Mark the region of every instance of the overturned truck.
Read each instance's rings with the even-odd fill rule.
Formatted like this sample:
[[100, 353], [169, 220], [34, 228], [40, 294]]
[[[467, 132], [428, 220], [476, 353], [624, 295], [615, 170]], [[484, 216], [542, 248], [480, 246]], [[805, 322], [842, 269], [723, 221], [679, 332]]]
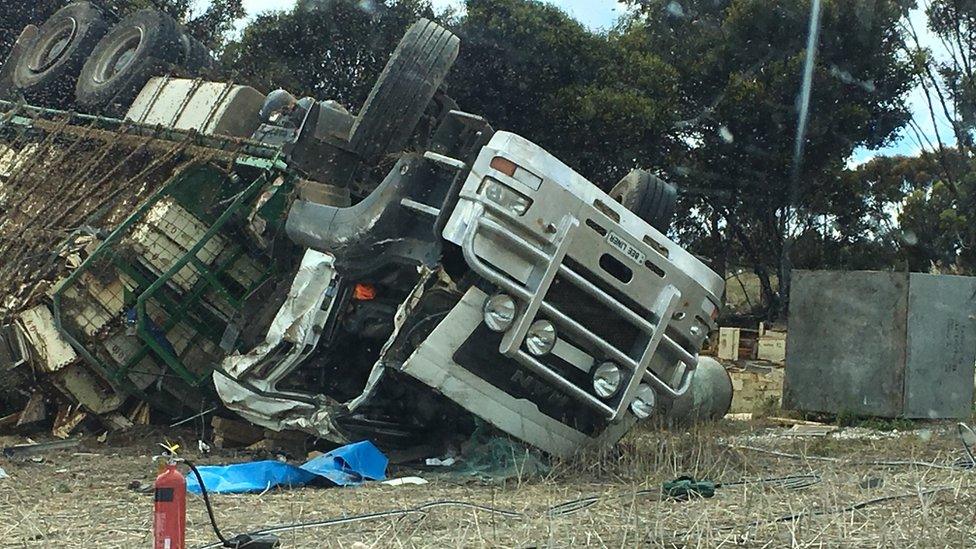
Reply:
[[[173, 76], [167, 66], [149, 73], [123, 119], [74, 114], [15, 101], [2, 103], [0, 176], [2, 331], [0, 335], [0, 405], [21, 406], [38, 390], [55, 390], [80, 404], [79, 411], [117, 419], [134, 403], [149, 402], [158, 413], [181, 418], [219, 403], [247, 420], [272, 430], [297, 430], [339, 443], [366, 438], [391, 448], [466, 435], [484, 423], [557, 456], [613, 444], [640, 419], [679, 421], [723, 415], [731, 402], [731, 384], [722, 366], [697, 354], [715, 325], [724, 280], [664, 235], [674, 209], [675, 189], [646, 172], [634, 171], [607, 194], [531, 141], [491, 127], [485, 118], [461, 111], [441, 86], [458, 54], [459, 40], [445, 29], [424, 19], [409, 29], [356, 116], [336, 102], [294, 97], [280, 89], [267, 96], [249, 87]], [[43, 28], [18, 45], [21, 56], [45, 40]], [[139, 59], [138, 37], [131, 53], [116, 54], [113, 70], [126, 71], [125, 57]]]

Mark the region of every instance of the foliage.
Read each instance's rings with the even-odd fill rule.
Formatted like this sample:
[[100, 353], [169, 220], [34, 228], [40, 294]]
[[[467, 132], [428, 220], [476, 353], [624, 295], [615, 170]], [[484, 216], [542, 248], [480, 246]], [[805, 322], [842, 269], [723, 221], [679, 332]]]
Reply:
[[360, 105], [406, 28], [420, 17], [433, 17], [432, 8], [427, 0], [401, 0], [394, 3], [366, 2], [351, 0], [300, 0], [292, 11], [267, 13], [257, 17], [245, 30], [241, 40], [230, 45], [224, 55], [224, 65], [236, 70], [236, 79], [266, 91], [281, 87], [294, 93], [335, 100], [347, 105]]
[[972, 145], [971, 131], [976, 128], [976, 75], [973, 63], [976, 63], [976, 42], [973, 37], [976, 32], [976, 3], [970, 1], [950, 0], [934, 0], [925, 7], [929, 28], [939, 37], [941, 44], [948, 54], [938, 61], [932, 59], [931, 64], [942, 77], [947, 93], [947, 98], [953, 108], [951, 119], [957, 139], [967, 145]]
[[[843, 164], [857, 146], [878, 147], [889, 142], [908, 117], [903, 98], [913, 81], [909, 65], [900, 52], [900, 22], [907, 9], [901, 1], [824, 0], [810, 105], [810, 115], [799, 164], [793, 159], [799, 116], [798, 103], [810, 16], [809, 0], [633, 0], [651, 48], [679, 72], [682, 119], [678, 126], [689, 146], [671, 172], [700, 197], [689, 205], [698, 215], [687, 217], [681, 227], [687, 241], [714, 254], [716, 268], [722, 270], [727, 261], [746, 261], [763, 281], [764, 299], [769, 313], [784, 312], [789, 290], [789, 272], [795, 260], [790, 248], [801, 249], [801, 241], [829, 236], [834, 231], [833, 216], [845, 214]], [[776, 292], [769, 282], [775, 272], [783, 283]]]
[[673, 123], [676, 103], [677, 72], [663, 61], [647, 43], [645, 35], [622, 29], [606, 35], [593, 33], [555, 7], [533, 0], [468, 0], [467, 13], [456, 29], [462, 38], [462, 52], [452, 80], [451, 93], [465, 109], [485, 115], [498, 128], [517, 132], [535, 141], [606, 189], [633, 167], [652, 167], [663, 164], [674, 144], [668, 130]]
[[[931, 0], [922, 3], [930, 30], [936, 37], [936, 44], [925, 44], [914, 25], [907, 26], [906, 49], [913, 63], [920, 88], [924, 94], [928, 112], [917, 112], [918, 117], [927, 117], [935, 129], [933, 137], [918, 136], [920, 143], [928, 149], [915, 159], [905, 159], [912, 167], [909, 172], [917, 172], [924, 177], [905, 177], [913, 183], [904, 199], [898, 221], [905, 236], [901, 248], [909, 267], [914, 270], [976, 275], [976, 228], [973, 224], [972, 212], [976, 206], [976, 177], [974, 173], [973, 134], [976, 129], [976, 81], [973, 64], [976, 60], [976, 4], [954, 0]], [[943, 127], [951, 128], [951, 135], [944, 135]]]
[[941, 172], [927, 185], [918, 187], [907, 196], [899, 221], [903, 231], [910, 236], [905, 249], [911, 270], [945, 272], [956, 274], [976, 274], [976, 229], [973, 217], [976, 206], [976, 178], [971, 161], [965, 160], [964, 169], [953, 182], [947, 181]]

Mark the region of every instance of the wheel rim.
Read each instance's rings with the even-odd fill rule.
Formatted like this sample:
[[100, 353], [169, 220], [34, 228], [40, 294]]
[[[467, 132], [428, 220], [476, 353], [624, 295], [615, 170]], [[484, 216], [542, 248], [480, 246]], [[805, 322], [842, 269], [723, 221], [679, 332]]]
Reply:
[[96, 67], [94, 78], [96, 82], [101, 83], [107, 82], [127, 69], [135, 58], [143, 38], [143, 34], [141, 28], [134, 28], [129, 30], [117, 41], [115, 46], [111, 48], [109, 52], [100, 59]]
[[40, 73], [46, 71], [60, 60], [68, 50], [77, 33], [77, 23], [73, 17], [61, 22], [44, 38], [28, 66], [33, 73]]

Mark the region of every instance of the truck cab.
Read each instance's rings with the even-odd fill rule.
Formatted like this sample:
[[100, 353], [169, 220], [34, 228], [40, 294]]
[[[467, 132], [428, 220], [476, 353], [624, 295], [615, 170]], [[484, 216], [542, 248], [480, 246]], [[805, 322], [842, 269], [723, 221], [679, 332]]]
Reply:
[[[391, 398], [381, 387], [391, 382], [402, 389], [407, 378], [508, 434], [558, 456], [615, 443], [637, 420], [668, 417], [676, 402], [690, 397], [699, 365], [698, 354], [716, 319], [724, 281], [696, 258], [542, 148], [511, 132], [495, 132], [483, 123], [476, 145], [449, 156], [450, 142], [433, 144], [424, 154], [401, 159], [380, 186], [356, 206], [340, 207], [299, 200], [292, 205], [286, 225], [290, 239], [310, 250], [266, 341], [249, 353], [229, 357], [214, 377], [218, 393], [227, 405], [252, 421], [273, 428], [296, 427], [326, 438], [349, 438], [348, 419]], [[281, 391], [278, 387], [288, 375], [316, 363], [329, 362], [339, 343], [329, 334], [355, 335], [333, 329], [371, 306], [370, 300], [354, 295], [365, 284], [376, 292], [401, 296], [384, 329], [361, 328], [385, 334], [361, 392], [344, 400], [336, 395]], [[445, 122], [478, 120], [474, 115], [454, 111]], [[724, 396], [706, 405], [722, 408]], [[701, 375], [701, 383], [723, 379]], [[290, 350], [277, 358], [283, 343]], [[408, 401], [428, 400], [416, 394]]]

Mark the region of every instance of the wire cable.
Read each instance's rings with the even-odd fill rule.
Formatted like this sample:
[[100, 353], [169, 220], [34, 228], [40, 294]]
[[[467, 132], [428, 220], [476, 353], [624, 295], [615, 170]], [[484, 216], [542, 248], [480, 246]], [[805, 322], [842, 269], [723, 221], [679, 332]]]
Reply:
[[[809, 474], [793, 475], [779, 477], [752, 479], [744, 479], [732, 482], [716, 483], [716, 488], [759, 484], [764, 485], [776, 485], [785, 489], [795, 490], [805, 488], [821, 482], [822, 478], [818, 472]], [[565, 516], [584, 511], [605, 498], [599, 496], [590, 496], [554, 505], [548, 508], [545, 514], [550, 517]], [[614, 497], [614, 500], [639, 496], [654, 495], [663, 500], [660, 488], [638, 490], [631, 494], [625, 494]]]
[[[849, 512], [886, 502], [917, 497], [921, 497], [952, 489], [949, 487], [937, 487], [921, 491], [880, 497], [841, 507], [809, 511], [802, 511], [770, 519], [759, 519], [743, 525], [735, 525], [718, 527], [717, 529], [727, 531], [742, 527], [754, 527], [762, 525], [796, 521], [806, 517], [819, 516]], [[680, 537], [684, 537], [692, 533], [692, 531], [676, 534]]]
[[961, 422], [957, 424], [957, 429], [960, 437], [960, 441], [969, 459], [968, 465], [962, 465], [967, 468], [976, 468], [976, 458], [974, 455], [972, 446], [976, 444], [976, 434], [971, 427], [964, 423]]
[[221, 542], [214, 547], [235, 547], [222, 534], [217, 524], [210, 499], [204, 481], [197, 468], [191, 461], [183, 459], [184, 463], [188, 466], [194, 475], [201, 489], [201, 491], [209, 518], [211, 526], [216, 536]]
[[[438, 500], [415, 507], [342, 517], [286, 524], [258, 530], [244, 536], [253, 536], [348, 524], [392, 517], [401, 517], [417, 514], [425, 514], [430, 510], [443, 507], [457, 507], [492, 513], [511, 519], [521, 519], [529, 517], [526, 513], [471, 503], [451, 500]], [[808, 517], [848, 512], [891, 501], [929, 495], [951, 489], [945, 486], [910, 493], [879, 497], [836, 508], [798, 512], [770, 519], [761, 519], [742, 525], [722, 526], [718, 530], [733, 530], [740, 527], [755, 527], [760, 525], [795, 521]], [[906, 460], [883, 460], [851, 461], [821, 456], [807, 456], [748, 446], [728, 445], [729, 448], [754, 451], [788, 458], [850, 463], [864, 465], [927, 467], [946, 470], [956, 470], [961, 466]], [[792, 490], [806, 488], [822, 481], [821, 474], [814, 473], [716, 483], [716, 487], [731, 487], [757, 484], [775, 486]], [[563, 517], [584, 511], [606, 498], [599, 496], [588, 496], [550, 506], [543, 514], [549, 517]], [[217, 527], [210, 502], [201, 477], [195, 467], [187, 462], [199, 482], [214, 532], [221, 542], [198, 546], [193, 549], [209, 549], [234, 546], [224, 538]], [[965, 440], [967, 431], [976, 441], [976, 433], [967, 425], [959, 422], [958, 431], [972, 467], [976, 467], [976, 459], [970, 446]], [[638, 490], [632, 493], [614, 496], [618, 498], [651, 495], [663, 496], [659, 488]], [[674, 535], [680, 538], [689, 535], [690, 531]]]
[[[447, 507], [466, 508], [498, 515], [512, 519], [524, 519], [530, 516], [522, 512], [455, 500], [436, 500], [416, 507], [390, 510], [357, 515], [278, 525], [254, 531], [247, 534], [251, 536], [271, 534], [314, 528], [343, 525], [386, 518], [395, 518], [418, 514], [424, 514], [433, 509]], [[779, 484], [787, 488], [796, 489], [804, 487], [820, 482], [821, 478], [818, 473], [736, 481], [716, 486], [737, 486], [751, 484]], [[543, 513], [546, 517], [562, 517], [574, 514], [585, 510], [606, 498], [599, 496], [591, 496], [552, 505]], [[234, 547], [219, 532], [205, 489], [201, 489], [216, 536], [222, 541], [195, 547], [195, 549], [210, 549], [222, 547]], [[615, 496], [609, 499], [616, 499], [650, 495], [662, 496], [659, 488], [637, 490], [636, 492]], [[187, 462], [202, 486], [202, 481], [194, 466]]]
[[910, 460], [850, 460], [825, 456], [817, 456], [794, 454], [756, 447], [743, 445], [726, 445], [728, 448], [746, 450], [792, 459], [819, 461], [823, 461], [835, 463], [842, 463], [858, 465], [893, 466], [910, 466], [930, 468], [946, 470], [956, 470], [959, 468], [953, 464], [950, 465]]
[[[341, 525], [392, 517], [401, 517], [416, 514], [426, 514], [429, 510], [441, 507], [454, 507], [467, 508], [501, 515], [508, 518], [518, 519], [526, 517], [524, 513], [465, 502], [449, 500], [438, 500], [415, 507], [342, 517], [295, 523], [274, 526], [252, 532], [247, 535], [258, 535], [273, 534], [305, 529]], [[193, 549], [211, 549], [226, 546], [218, 542], [199, 546]]]

